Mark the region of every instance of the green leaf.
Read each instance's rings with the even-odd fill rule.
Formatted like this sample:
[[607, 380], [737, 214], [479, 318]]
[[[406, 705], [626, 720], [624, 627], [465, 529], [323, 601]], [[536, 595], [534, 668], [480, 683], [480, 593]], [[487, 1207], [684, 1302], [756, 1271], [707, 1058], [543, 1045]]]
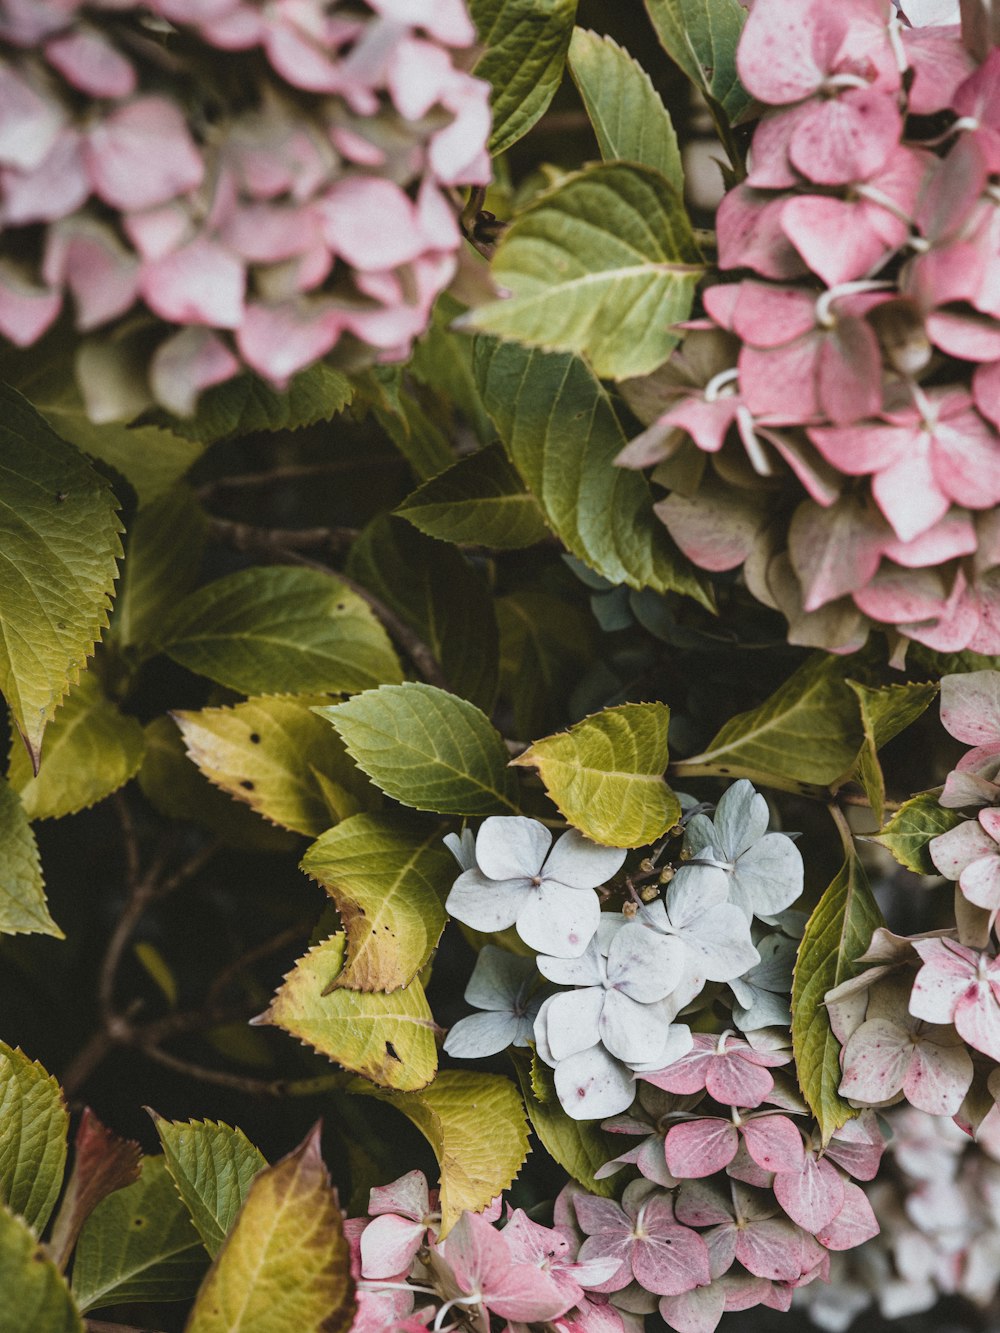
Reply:
[[583, 101], [596, 135], [602, 158], [606, 161], [624, 160], [644, 165], [658, 172], [681, 194], [684, 189], [684, 175], [678, 142], [670, 117], [648, 75], [641, 65], [610, 37], [577, 27], [573, 34], [569, 52], [569, 69]]
[[36, 411], [17, 392], [0, 385], [0, 548], [5, 554], [0, 566], [0, 686], [36, 767], [44, 729], [70, 685], [75, 682], [107, 621], [121, 551], [115, 498], [106, 484], [75, 449], [56, 436]]
[[386, 633], [365, 602], [336, 578], [304, 567], [257, 566], [217, 579], [183, 600], [160, 630], [159, 648], [180, 664], [242, 694], [274, 694], [350, 692], [401, 679], [400, 665]]
[[543, 591], [529, 589], [498, 598], [496, 604], [501, 650], [501, 692], [513, 705], [515, 736], [525, 739], [535, 736], [550, 726], [566, 719], [566, 699], [590, 660], [595, 632], [593, 618], [580, 607]]
[[438, 1065], [434, 1021], [420, 982], [415, 979], [405, 988], [386, 995], [332, 987], [344, 964], [345, 936], [337, 933], [309, 951], [286, 977], [267, 1011], [253, 1022], [280, 1027], [349, 1070], [394, 1090], [410, 1091], [424, 1087], [433, 1079]]
[[58, 1083], [36, 1062], [30, 1061], [21, 1050], [0, 1042], [0, 1199], [40, 1234], [48, 1221], [62, 1187], [66, 1159], [69, 1119], [63, 1095]]
[[851, 668], [850, 661], [816, 652], [761, 706], [733, 718], [722, 727], [705, 752], [676, 764], [673, 771], [678, 778], [706, 775], [749, 778], [753, 782], [787, 791], [816, 795], [817, 790], [837, 781], [853, 764], [863, 741], [857, 698], [844, 680]]
[[590, 1193], [603, 1197], [614, 1197], [620, 1189], [620, 1180], [615, 1177], [596, 1179], [594, 1172], [617, 1155], [619, 1150], [612, 1137], [603, 1131], [596, 1122], [571, 1120], [561, 1108], [555, 1088], [552, 1072], [537, 1059], [524, 1052], [512, 1051], [511, 1055], [520, 1084], [525, 1106], [533, 1129], [544, 1149], [563, 1170]]
[[358, 814], [321, 835], [306, 852], [300, 868], [327, 890], [336, 905], [347, 936], [347, 961], [335, 984], [355, 990], [392, 992], [408, 985], [431, 957], [447, 920], [442, 902], [455, 877], [455, 861], [441, 843], [440, 829], [405, 824], [376, 815]]
[[0, 778], [0, 934], [38, 933], [64, 938], [63, 933], [51, 918], [46, 903], [41, 865], [36, 840], [21, 802], [6, 780]]
[[[456, 408], [483, 446], [494, 440], [492, 425], [482, 406], [472, 366], [472, 344], [469, 338], [451, 328], [452, 321], [467, 308], [448, 293], [443, 293], [435, 303], [430, 326], [417, 342], [407, 368], [416, 381], [432, 390], [445, 411], [452, 415]], [[480, 262], [485, 272], [486, 260], [475, 261], [470, 251], [466, 256], [474, 262]]]
[[244, 375], [209, 389], [200, 395], [196, 416], [190, 419], [176, 418], [162, 413], [163, 423], [176, 435], [203, 445], [236, 436], [242, 437], [256, 432], [273, 432], [297, 429], [329, 420], [352, 401], [353, 387], [344, 374], [321, 362], [297, 374], [284, 392], [274, 389], [254, 375]]
[[680, 338], [674, 326], [690, 314], [695, 288], [703, 270], [681, 194], [656, 171], [629, 163], [590, 165], [536, 198], [506, 231], [491, 265], [495, 279], [513, 295], [477, 307], [461, 318], [460, 326], [550, 350], [574, 352], [587, 358], [599, 377], [619, 380], [648, 374], [664, 363]]
[[869, 839], [886, 848], [900, 865], [918, 874], [933, 875], [939, 874], [928, 852], [928, 842], [962, 823], [964, 818], [958, 811], [941, 807], [936, 792], [923, 792], [903, 803], [878, 835]]
[[173, 714], [190, 758], [210, 781], [275, 824], [313, 838], [338, 821], [378, 802], [378, 795], [348, 757], [340, 738], [317, 717], [311, 706], [322, 700], [322, 695], [286, 698], [272, 696], [253, 698], [236, 705]]
[[31, 1231], [6, 1207], [0, 1205], [0, 1333], [84, 1333], [84, 1325], [64, 1280]]
[[421, 480], [432, 477], [451, 464], [455, 459], [448, 438], [425, 408], [419, 395], [419, 387], [397, 366], [374, 367], [357, 381], [364, 399], [371, 407], [377, 421]]
[[459, 544], [463, 543], [497, 549], [516, 549], [531, 546], [545, 539], [549, 532], [537, 500], [527, 491], [500, 444], [494, 444], [460, 460], [438, 476], [420, 486], [394, 511], [429, 536]]
[[164, 1157], [144, 1157], [139, 1181], [108, 1196], [91, 1214], [84, 1226], [73, 1258], [72, 1289], [83, 1311], [88, 1311], [128, 1302], [165, 1302], [190, 1299], [206, 1267], [206, 1253], [166, 1168]]
[[661, 43], [669, 56], [700, 91], [721, 106], [730, 122], [735, 121], [751, 104], [752, 100], [740, 83], [736, 68], [736, 52], [747, 12], [738, 0], [646, 0], [646, 6]]
[[166, 1120], [153, 1113], [154, 1124], [163, 1147], [166, 1166], [210, 1256], [216, 1257], [230, 1231], [256, 1177], [267, 1165], [266, 1159], [241, 1131], [219, 1122], [195, 1120], [188, 1122]]
[[438, 813], [470, 816], [516, 812], [516, 780], [507, 766], [509, 758], [501, 737], [481, 711], [465, 700], [429, 685], [409, 682], [359, 694], [343, 703], [314, 710], [333, 724], [357, 764], [385, 793], [406, 806]]
[[514, 465], [541, 506], [549, 525], [571, 553], [612, 584], [685, 593], [713, 610], [713, 602], [704, 578], [678, 551], [653, 512], [653, 496], [643, 474], [614, 466], [614, 459], [627, 443], [606, 391], [584, 362], [573, 356], [547, 353], [481, 338], [476, 345], [476, 366], [484, 402]]
[[136, 719], [125, 715], [106, 697], [94, 671], [85, 671], [46, 730], [41, 752], [41, 768], [35, 777], [27, 753], [16, 734], [12, 739], [8, 777], [11, 786], [18, 792], [29, 819], [57, 818], [83, 810], [106, 798], [137, 774], [145, 748], [143, 728]]
[[576, 13], [577, 0], [470, 0], [469, 8], [485, 50], [473, 72], [492, 85], [493, 128], [490, 143], [491, 152], [498, 156], [529, 131], [545, 112], [561, 82]]
[[839, 1060], [840, 1046], [832, 1030], [824, 999], [827, 992], [858, 973], [857, 959], [867, 950], [874, 930], [884, 924], [860, 860], [852, 853], [819, 901], [806, 926], [796, 960], [791, 1004], [793, 1049], [799, 1085], [820, 1126], [825, 1144], [837, 1128], [858, 1113], [837, 1091], [842, 1077]]
[[446, 1235], [465, 1210], [480, 1211], [512, 1184], [529, 1152], [528, 1127], [521, 1098], [511, 1081], [500, 1075], [444, 1069], [427, 1089], [407, 1094], [389, 1093], [363, 1085], [352, 1085], [352, 1090], [384, 1100], [406, 1115], [430, 1143], [440, 1166], [441, 1235]]
[[401, 519], [384, 514], [372, 521], [353, 545], [348, 563], [348, 574], [377, 597], [416, 632], [430, 650], [450, 688], [488, 712], [494, 702], [498, 673], [498, 634], [490, 587], [478, 571], [452, 546], [423, 535]]
[[350, 1276], [349, 1253], [336, 1196], [320, 1154], [318, 1125], [299, 1148], [257, 1176], [231, 1233], [201, 1287], [185, 1333], [324, 1333], [347, 1333], [355, 1313], [354, 1284]]
[[680, 803], [663, 778], [668, 762], [667, 737], [670, 711], [663, 703], [628, 703], [590, 716], [566, 731], [541, 739], [512, 761], [513, 765], [537, 768], [546, 791], [566, 819], [594, 841], [608, 846], [637, 848], [656, 841], [677, 822], [681, 813]]
[[[221, 837], [226, 843], [241, 850], [282, 851], [292, 850], [299, 845], [296, 836], [261, 819], [254, 810], [208, 780], [188, 757], [180, 731], [169, 716], [160, 716], [145, 728], [145, 755], [137, 778], [143, 793], [154, 809], [167, 818], [194, 823]], [[296, 765], [296, 780], [301, 780], [301, 769]]]
[[864, 740], [854, 771], [866, 794], [879, 825], [883, 822], [885, 795], [884, 776], [877, 752], [896, 735], [914, 722], [929, 706], [940, 688], [936, 683], [891, 685], [882, 687], [869, 687], [849, 679], [846, 684], [854, 691], [860, 706]]
[[195, 584], [200, 569], [208, 525], [206, 517], [190, 488], [181, 483], [139, 510], [126, 536], [124, 565], [112, 623], [112, 632], [123, 646], [155, 643], [162, 620]]

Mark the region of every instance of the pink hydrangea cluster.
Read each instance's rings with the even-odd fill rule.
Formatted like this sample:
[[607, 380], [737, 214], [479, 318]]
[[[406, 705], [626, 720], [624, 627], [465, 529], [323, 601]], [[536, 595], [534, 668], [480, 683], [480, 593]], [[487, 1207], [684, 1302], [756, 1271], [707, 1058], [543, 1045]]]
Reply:
[[992, 1112], [973, 1141], [950, 1120], [907, 1107], [896, 1108], [885, 1117], [891, 1134], [880, 1177], [865, 1188], [880, 1221], [881, 1233], [856, 1251], [832, 1255], [830, 1286], [816, 1284], [798, 1294], [798, 1304], [806, 1309], [814, 1322], [829, 1333], [844, 1333], [860, 1313], [874, 1305], [886, 1320], [900, 1319], [932, 1308], [944, 1296], [959, 1295], [984, 1308], [995, 1299], [1000, 1281], [1000, 1112]]
[[977, 62], [945, 5], [893, 5], [887, 0], [754, 0], [738, 50], [739, 76], [764, 109], [753, 136], [747, 178], [726, 194], [717, 215], [718, 266], [725, 276], [703, 292], [704, 311], [673, 358], [651, 381], [626, 385], [626, 394], [649, 427], [618, 459], [626, 467], [658, 465], [653, 477], [670, 491], [656, 510], [680, 548], [700, 567], [716, 572], [741, 568], [752, 594], [787, 616], [790, 641], [846, 653], [860, 647], [877, 624], [900, 646], [912, 639], [940, 651], [1000, 651], [1000, 48]]
[[357, 359], [402, 359], [427, 323], [432, 303], [455, 273], [461, 240], [451, 188], [488, 181], [489, 86], [465, 72], [455, 54], [476, 40], [462, 0], [4, 0], [0, 4], [0, 333], [21, 347], [32, 345], [68, 307], [82, 340], [77, 370], [92, 418], [103, 421], [134, 414], [153, 400], [179, 415], [191, 414], [200, 391], [249, 368], [277, 387], [336, 347]]

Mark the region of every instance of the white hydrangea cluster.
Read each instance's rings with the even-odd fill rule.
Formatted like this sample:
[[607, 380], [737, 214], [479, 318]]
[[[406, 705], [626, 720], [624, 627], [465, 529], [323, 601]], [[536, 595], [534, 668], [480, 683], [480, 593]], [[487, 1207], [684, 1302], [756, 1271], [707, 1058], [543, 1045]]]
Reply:
[[753, 918], [788, 929], [781, 916], [802, 892], [802, 860], [790, 836], [768, 831], [768, 806], [749, 781], [740, 780], [723, 795], [712, 819], [698, 809], [687, 820], [679, 867], [662, 897], [615, 912], [602, 912], [598, 890], [624, 867], [627, 851], [597, 845], [572, 828], [556, 840], [540, 822], [520, 816], [486, 818], [474, 840], [469, 833], [447, 840], [462, 869], [445, 904], [451, 916], [479, 931], [498, 932], [514, 927], [521, 940], [538, 954], [533, 962], [489, 947], [482, 951], [465, 998], [481, 1012], [454, 1025], [444, 1046], [449, 1055], [475, 1059], [533, 1040], [538, 1056], [552, 1068], [559, 1101], [569, 1117], [582, 1120], [610, 1117], [628, 1109], [635, 1096], [635, 1073], [663, 1070], [688, 1053], [693, 1043], [689, 1025], [676, 1019], [692, 1006], [709, 982], [730, 984], [740, 1027], [748, 1030], [766, 1025], [787, 1009], [782, 980], [789, 952], [780, 933], [757, 932], [762, 949], [754, 945]]

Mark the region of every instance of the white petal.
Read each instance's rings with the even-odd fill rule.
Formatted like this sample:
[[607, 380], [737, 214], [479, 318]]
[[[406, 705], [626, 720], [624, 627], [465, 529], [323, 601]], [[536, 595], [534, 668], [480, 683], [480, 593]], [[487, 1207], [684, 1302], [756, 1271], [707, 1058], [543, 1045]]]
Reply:
[[731, 901], [743, 909], [746, 915], [774, 915], [784, 910], [801, 895], [803, 886], [803, 865], [801, 855], [794, 843], [784, 834], [772, 833], [764, 836], [739, 858], [731, 878], [729, 897]]
[[705, 813], [699, 813], [691, 817], [685, 828], [684, 847], [685, 853], [694, 856], [705, 850], [713, 847], [715, 843], [715, 829], [712, 821]]
[[576, 889], [597, 888], [609, 880], [623, 866], [627, 853], [623, 849], [604, 847], [589, 840], [576, 829], [570, 829], [556, 842], [545, 863], [543, 872], [545, 880], [555, 880]]
[[539, 971], [546, 978], [561, 985], [580, 986], [603, 986], [606, 976], [604, 962], [599, 949], [598, 940], [596, 935], [590, 942], [584, 954], [576, 958], [557, 957], [541, 954], [535, 960]]
[[492, 945], [485, 945], [479, 953], [473, 973], [465, 991], [465, 1000], [478, 1009], [507, 1011], [512, 1010], [519, 1002], [523, 989], [533, 976], [536, 970], [532, 959], [518, 956]]
[[442, 840], [459, 865], [462, 871], [474, 868], [476, 864], [475, 853], [475, 837], [471, 829], [465, 828], [460, 835], [453, 833], [446, 834]]
[[546, 1032], [549, 1048], [555, 1060], [559, 1061], [597, 1044], [600, 1039], [599, 1022], [604, 1005], [606, 992], [601, 988], [594, 987], [562, 992], [552, 998], [546, 1006]]
[[649, 1004], [663, 998], [675, 988], [682, 976], [684, 965], [684, 947], [677, 937], [655, 934], [638, 922], [631, 922], [618, 932], [609, 949], [607, 973], [609, 985], [641, 1004]]
[[769, 817], [766, 800], [754, 788], [748, 780], [741, 779], [729, 787], [718, 803], [713, 820], [719, 846], [728, 860], [734, 861], [767, 832]]
[[518, 934], [530, 947], [554, 956], [573, 958], [584, 953], [597, 930], [601, 916], [599, 899], [593, 891], [570, 888], [551, 882], [545, 882], [540, 889], [531, 889], [518, 912], [516, 922]]
[[455, 882], [446, 901], [446, 909], [451, 916], [477, 930], [496, 932], [513, 925], [524, 903], [532, 892], [530, 884], [523, 880], [500, 881], [489, 879], [476, 870], [464, 871]]
[[519, 1031], [519, 1020], [509, 1013], [486, 1012], [474, 1014], [460, 1020], [452, 1026], [444, 1043], [444, 1049], [448, 1054], [457, 1058], [468, 1059], [484, 1058], [501, 1052], [514, 1043]]
[[711, 908], [691, 923], [682, 934], [683, 941], [698, 957], [698, 963], [706, 979], [712, 981], [726, 981], [743, 974], [761, 960], [753, 945], [747, 920], [739, 908], [728, 903]]
[[556, 1090], [562, 1107], [571, 1118], [577, 1120], [592, 1120], [603, 1119], [627, 1110], [635, 1097], [635, 1086], [629, 1071], [599, 1045], [559, 1062], [556, 1068], [554, 1078]]
[[667, 892], [666, 909], [671, 928], [676, 931], [681, 931], [692, 921], [701, 916], [708, 908], [727, 902], [729, 894], [729, 878], [724, 870], [716, 867], [688, 865], [679, 869]]
[[611, 1053], [625, 1062], [640, 1062], [654, 1059], [664, 1043], [663, 1025], [655, 1005], [640, 1004], [617, 991], [612, 990], [606, 993], [599, 1029], [601, 1040]]
[[650, 1061], [641, 1063], [630, 1063], [630, 1068], [637, 1072], [658, 1071], [668, 1067], [690, 1052], [693, 1046], [693, 1037], [689, 1027], [685, 1024], [670, 1023], [661, 1028], [663, 1040], [659, 1050]]
[[556, 1061], [551, 1052], [548, 1041], [547, 1026], [548, 1010], [555, 996], [551, 996], [543, 1001], [534, 1020], [533, 1031], [536, 1052], [541, 1060], [551, 1067], [555, 1067]]
[[552, 834], [538, 821], [521, 816], [494, 816], [486, 819], [479, 830], [476, 842], [476, 860], [483, 873], [490, 878], [500, 880], [517, 878], [523, 876], [530, 879], [539, 873], [552, 840]]

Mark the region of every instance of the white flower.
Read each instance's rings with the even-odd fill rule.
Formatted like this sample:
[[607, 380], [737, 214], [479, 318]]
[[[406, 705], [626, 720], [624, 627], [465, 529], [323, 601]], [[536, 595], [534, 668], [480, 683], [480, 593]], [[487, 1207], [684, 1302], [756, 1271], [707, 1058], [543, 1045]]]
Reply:
[[718, 869], [725, 875], [729, 901], [739, 907], [748, 919], [755, 915], [769, 918], [784, 910], [801, 895], [803, 884], [803, 859], [791, 839], [784, 834], [767, 832], [768, 811], [766, 802], [744, 778], [733, 784], [721, 798], [712, 819], [703, 814], [695, 814], [687, 824], [684, 851], [698, 863], [684, 865], [677, 872], [675, 883], [682, 884], [693, 879], [703, 882], [705, 870]]
[[444, 1045], [446, 1053], [459, 1058], [481, 1058], [501, 1052], [510, 1046], [525, 1047], [532, 1035], [534, 1021], [542, 1002], [541, 994], [529, 995], [538, 975], [533, 959], [519, 956], [487, 944], [480, 952], [471, 978], [465, 991], [465, 1000], [475, 1008], [486, 1011], [463, 1018], [451, 1027]]
[[660, 934], [676, 937], [686, 947], [689, 999], [700, 990], [705, 981], [728, 981], [741, 976], [761, 960], [752, 942], [748, 919], [739, 907], [727, 901], [728, 881], [724, 871], [714, 867], [693, 867], [699, 874], [683, 877], [678, 873], [667, 892], [666, 902], [657, 901], [640, 909], [635, 919], [645, 927]]
[[597, 845], [572, 828], [552, 846], [552, 835], [540, 822], [520, 816], [487, 818], [480, 829], [475, 844], [476, 867], [463, 872], [456, 881], [445, 904], [449, 914], [477, 930], [496, 932], [515, 924], [519, 936], [533, 948], [561, 957], [577, 957], [584, 953], [600, 921], [600, 902], [593, 891], [614, 875], [625, 861], [626, 851]]

